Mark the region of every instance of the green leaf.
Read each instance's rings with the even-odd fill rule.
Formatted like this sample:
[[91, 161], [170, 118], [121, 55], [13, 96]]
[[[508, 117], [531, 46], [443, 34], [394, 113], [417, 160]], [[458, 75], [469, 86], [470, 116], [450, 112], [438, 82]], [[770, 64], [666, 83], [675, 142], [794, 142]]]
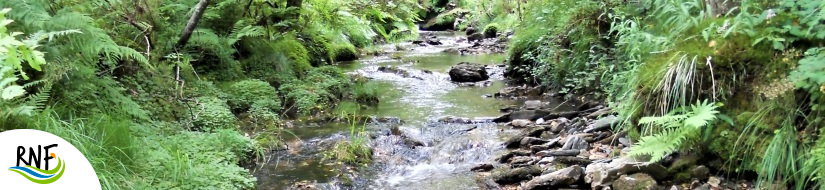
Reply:
[[22, 86], [17, 85], [13, 85], [5, 88], [2, 91], [2, 98], [6, 100], [10, 100], [17, 97], [21, 96], [25, 94], [25, 91]]

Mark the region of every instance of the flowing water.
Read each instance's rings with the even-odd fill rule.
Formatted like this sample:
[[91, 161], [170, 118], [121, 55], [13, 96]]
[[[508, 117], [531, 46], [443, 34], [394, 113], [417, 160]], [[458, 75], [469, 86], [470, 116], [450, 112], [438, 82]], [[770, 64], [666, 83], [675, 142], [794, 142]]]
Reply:
[[[368, 125], [368, 131], [374, 131], [370, 144], [373, 148], [373, 163], [356, 173], [354, 186], [336, 186], [342, 168], [331, 161], [323, 159], [323, 151], [328, 150], [335, 142], [347, 139], [350, 130], [347, 125], [334, 123], [311, 126], [301, 126], [290, 130], [294, 135], [286, 137], [290, 150], [275, 153], [271, 161], [254, 169], [260, 189], [283, 189], [301, 181], [311, 181], [319, 189], [477, 189], [475, 174], [469, 171], [472, 166], [487, 160], [504, 149], [500, 143], [518, 131], [494, 123], [484, 122], [484, 118], [499, 116], [499, 108], [517, 103], [512, 101], [484, 97], [498, 91], [505, 86], [500, 72], [494, 72], [488, 84], [469, 87], [451, 83], [447, 74], [450, 67], [462, 62], [486, 64], [499, 71], [504, 68], [496, 66], [504, 63], [504, 55], [474, 55], [464, 56], [440, 52], [447, 48], [470, 45], [456, 42], [453, 35], [439, 35], [445, 45], [421, 47], [407, 43], [388, 45], [388, 50], [400, 46], [405, 50], [391, 52], [387, 55], [370, 57], [342, 65], [347, 71], [360, 74], [380, 83], [381, 101], [377, 106], [365, 110], [366, 114], [381, 117], [396, 117], [403, 121]], [[473, 124], [459, 124], [441, 123], [436, 120], [447, 116], [476, 118], [480, 121]], [[379, 66], [393, 66], [410, 73], [406, 76], [379, 71]], [[419, 142], [425, 146], [411, 146], [405, 143], [405, 138]]]

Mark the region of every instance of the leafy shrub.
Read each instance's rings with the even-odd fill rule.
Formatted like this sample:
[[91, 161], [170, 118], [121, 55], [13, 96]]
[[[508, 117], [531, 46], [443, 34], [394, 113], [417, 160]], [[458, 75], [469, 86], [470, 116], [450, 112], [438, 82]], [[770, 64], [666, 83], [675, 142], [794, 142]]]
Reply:
[[92, 115], [104, 113], [115, 115], [127, 115], [136, 119], [149, 120], [148, 112], [142, 109], [142, 107], [125, 94], [126, 90], [121, 84], [114, 80], [112, 76], [102, 75], [98, 75], [93, 68], [85, 66], [78, 66], [74, 72], [70, 73], [65, 78], [61, 78], [54, 86], [53, 94], [55, 98], [61, 100], [61, 105], [65, 107], [67, 112], [74, 113], [81, 115]]
[[251, 106], [261, 100], [272, 100], [270, 104], [277, 105], [275, 110], [279, 110], [277, 108], [280, 104], [278, 97], [278, 93], [275, 88], [269, 85], [269, 83], [255, 79], [250, 79], [236, 82], [227, 89], [228, 98], [227, 96], [229, 107], [237, 113], [243, 112], [249, 110]]
[[322, 110], [330, 108], [344, 96], [348, 91], [346, 90], [351, 84], [349, 77], [338, 68], [329, 66], [312, 69], [302, 81], [293, 83], [282, 85], [280, 91], [285, 93], [285, 100], [289, 103], [287, 107], [293, 107], [301, 114], [309, 114], [315, 111]]
[[191, 121], [194, 129], [208, 132], [220, 129], [233, 129], [236, 119], [226, 104], [226, 101], [216, 97], [197, 97], [195, 102], [193, 102], [188, 105], [189, 109], [187, 110], [189, 118], [186, 118]]
[[273, 99], [263, 99], [257, 101], [252, 104], [248, 112], [249, 112], [251, 116], [258, 125], [271, 126], [275, 124], [280, 121], [277, 113], [281, 108], [281, 103]]
[[184, 132], [169, 137], [153, 136], [143, 138], [142, 141], [145, 145], [139, 155], [135, 157], [136, 162], [145, 163], [146, 167], [141, 167], [139, 173], [140, 183], [136, 185], [138, 189], [209, 189], [213, 188], [220, 189], [251, 189], [255, 187], [256, 180], [247, 169], [237, 166], [240, 162], [250, 158], [249, 156], [255, 151], [252, 140], [231, 129], [219, 129], [214, 133], [192, 132]]
[[227, 97], [228, 95], [219, 89], [210, 81], [200, 80], [195, 80], [197, 81], [190, 82], [189, 85], [189, 92], [188, 96], [196, 97], [207, 96], [223, 98], [223, 97]]

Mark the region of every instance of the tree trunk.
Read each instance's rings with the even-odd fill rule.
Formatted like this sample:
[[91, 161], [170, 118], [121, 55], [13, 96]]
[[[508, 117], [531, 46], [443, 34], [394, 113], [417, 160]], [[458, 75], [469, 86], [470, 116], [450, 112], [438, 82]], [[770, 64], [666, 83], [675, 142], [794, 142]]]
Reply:
[[180, 49], [186, 45], [190, 38], [198, 23], [206, 9], [207, 8], [208, 0], [200, 0], [196, 6], [193, 14], [188, 21], [185, 27], [181, 36], [177, 42], [175, 46], [176, 50]]

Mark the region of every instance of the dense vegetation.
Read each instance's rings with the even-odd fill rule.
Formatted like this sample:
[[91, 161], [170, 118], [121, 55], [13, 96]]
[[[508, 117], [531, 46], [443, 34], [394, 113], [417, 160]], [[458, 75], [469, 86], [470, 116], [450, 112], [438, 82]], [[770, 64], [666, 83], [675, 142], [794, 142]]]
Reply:
[[[374, 44], [396, 42], [417, 38], [419, 25], [425, 29], [475, 30], [487, 35], [512, 31], [516, 34], [510, 42], [508, 76], [518, 81], [555, 90], [567, 98], [584, 97], [607, 101], [625, 121], [615, 129], [629, 132], [638, 141], [629, 155], [650, 157], [655, 162], [675, 152], [720, 158], [720, 170], [733, 175], [757, 174], [759, 184], [766, 188], [777, 183], [801, 189], [825, 187], [825, 137], [821, 137], [825, 102], [825, 2], [817, 0], [652, 0], [634, 1], [612, 0], [402, 0], [398, 1], [348, 0], [190, 0], [176, 1], [150, 0], [120, 1], [8, 0], [0, 2], [0, 110], [0, 130], [31, 128], [51, 132], [72, 142], [90, 159], [105, 189], [254, 189], [256, 179], [240, 165], [262, 157], [265, 150], [278, 147], [282, 120], [356, 110], [359, 105], [377, 102], [375, 85], [360, 78], [352, 78], [330, 64], [355, 59], [361, 54], [375, 51]], [[351, 142], [341, 144], [328, 157], [339, 157], [352, 164], [362, 164], [371, 151], [364, 148], [363, 126], [351, 123]]]
[[751, 0], [733, 1], [669, 0], [630, 1], [594, 0], [583, 1], [563, 0], [545, 0], [531, 2], [511, 44], [510, 55], [511, 60], [510, 75], [524, 82], [550, 87], [569, 97], [583, 95], [607, 100], [625, 120], [617, 129], [629, 131], [640, 140], [629, 155], [650, 155], [655, 162], [675, 151], [720, 158], [725, 162], [718, 167], [735, 176], [748, 173], [758, 174], [759, 186], [770, 189], [772, 184], [783, 184], [798, 188], [825, 188], [823, 154], [825, 138], [821, 138], [825, 85], [825, 54], [822, 50], [825, 40], [825, 2], [813, 0], [791, 0], [769, 1]]
[[353, 80], [339, 69], [328, 65], [335, 62], [353, 60], [377, 43], [398, 41], [417, 37], [418, 12], [422, 9], [415, 1], [369, 1], [299, 0], [279, 1], [239, 0], [209, 1], [203, 0], [167, 1], [146, 0], [128, 1], [75, 1], [10, 0], [0, 2], [0, 61], [2, 68], [0, 131], [21, 128], [39, 129], [61, 136], [74, 144], [90, 159], [105, 189], [254, 189], [256, 179], [240, 165], [262, 159], [264, 150], [280, 147], [278, 140], [282, 119], [318, 115], [342, 102], [376, 103], [376, 88], [365, 80]]

